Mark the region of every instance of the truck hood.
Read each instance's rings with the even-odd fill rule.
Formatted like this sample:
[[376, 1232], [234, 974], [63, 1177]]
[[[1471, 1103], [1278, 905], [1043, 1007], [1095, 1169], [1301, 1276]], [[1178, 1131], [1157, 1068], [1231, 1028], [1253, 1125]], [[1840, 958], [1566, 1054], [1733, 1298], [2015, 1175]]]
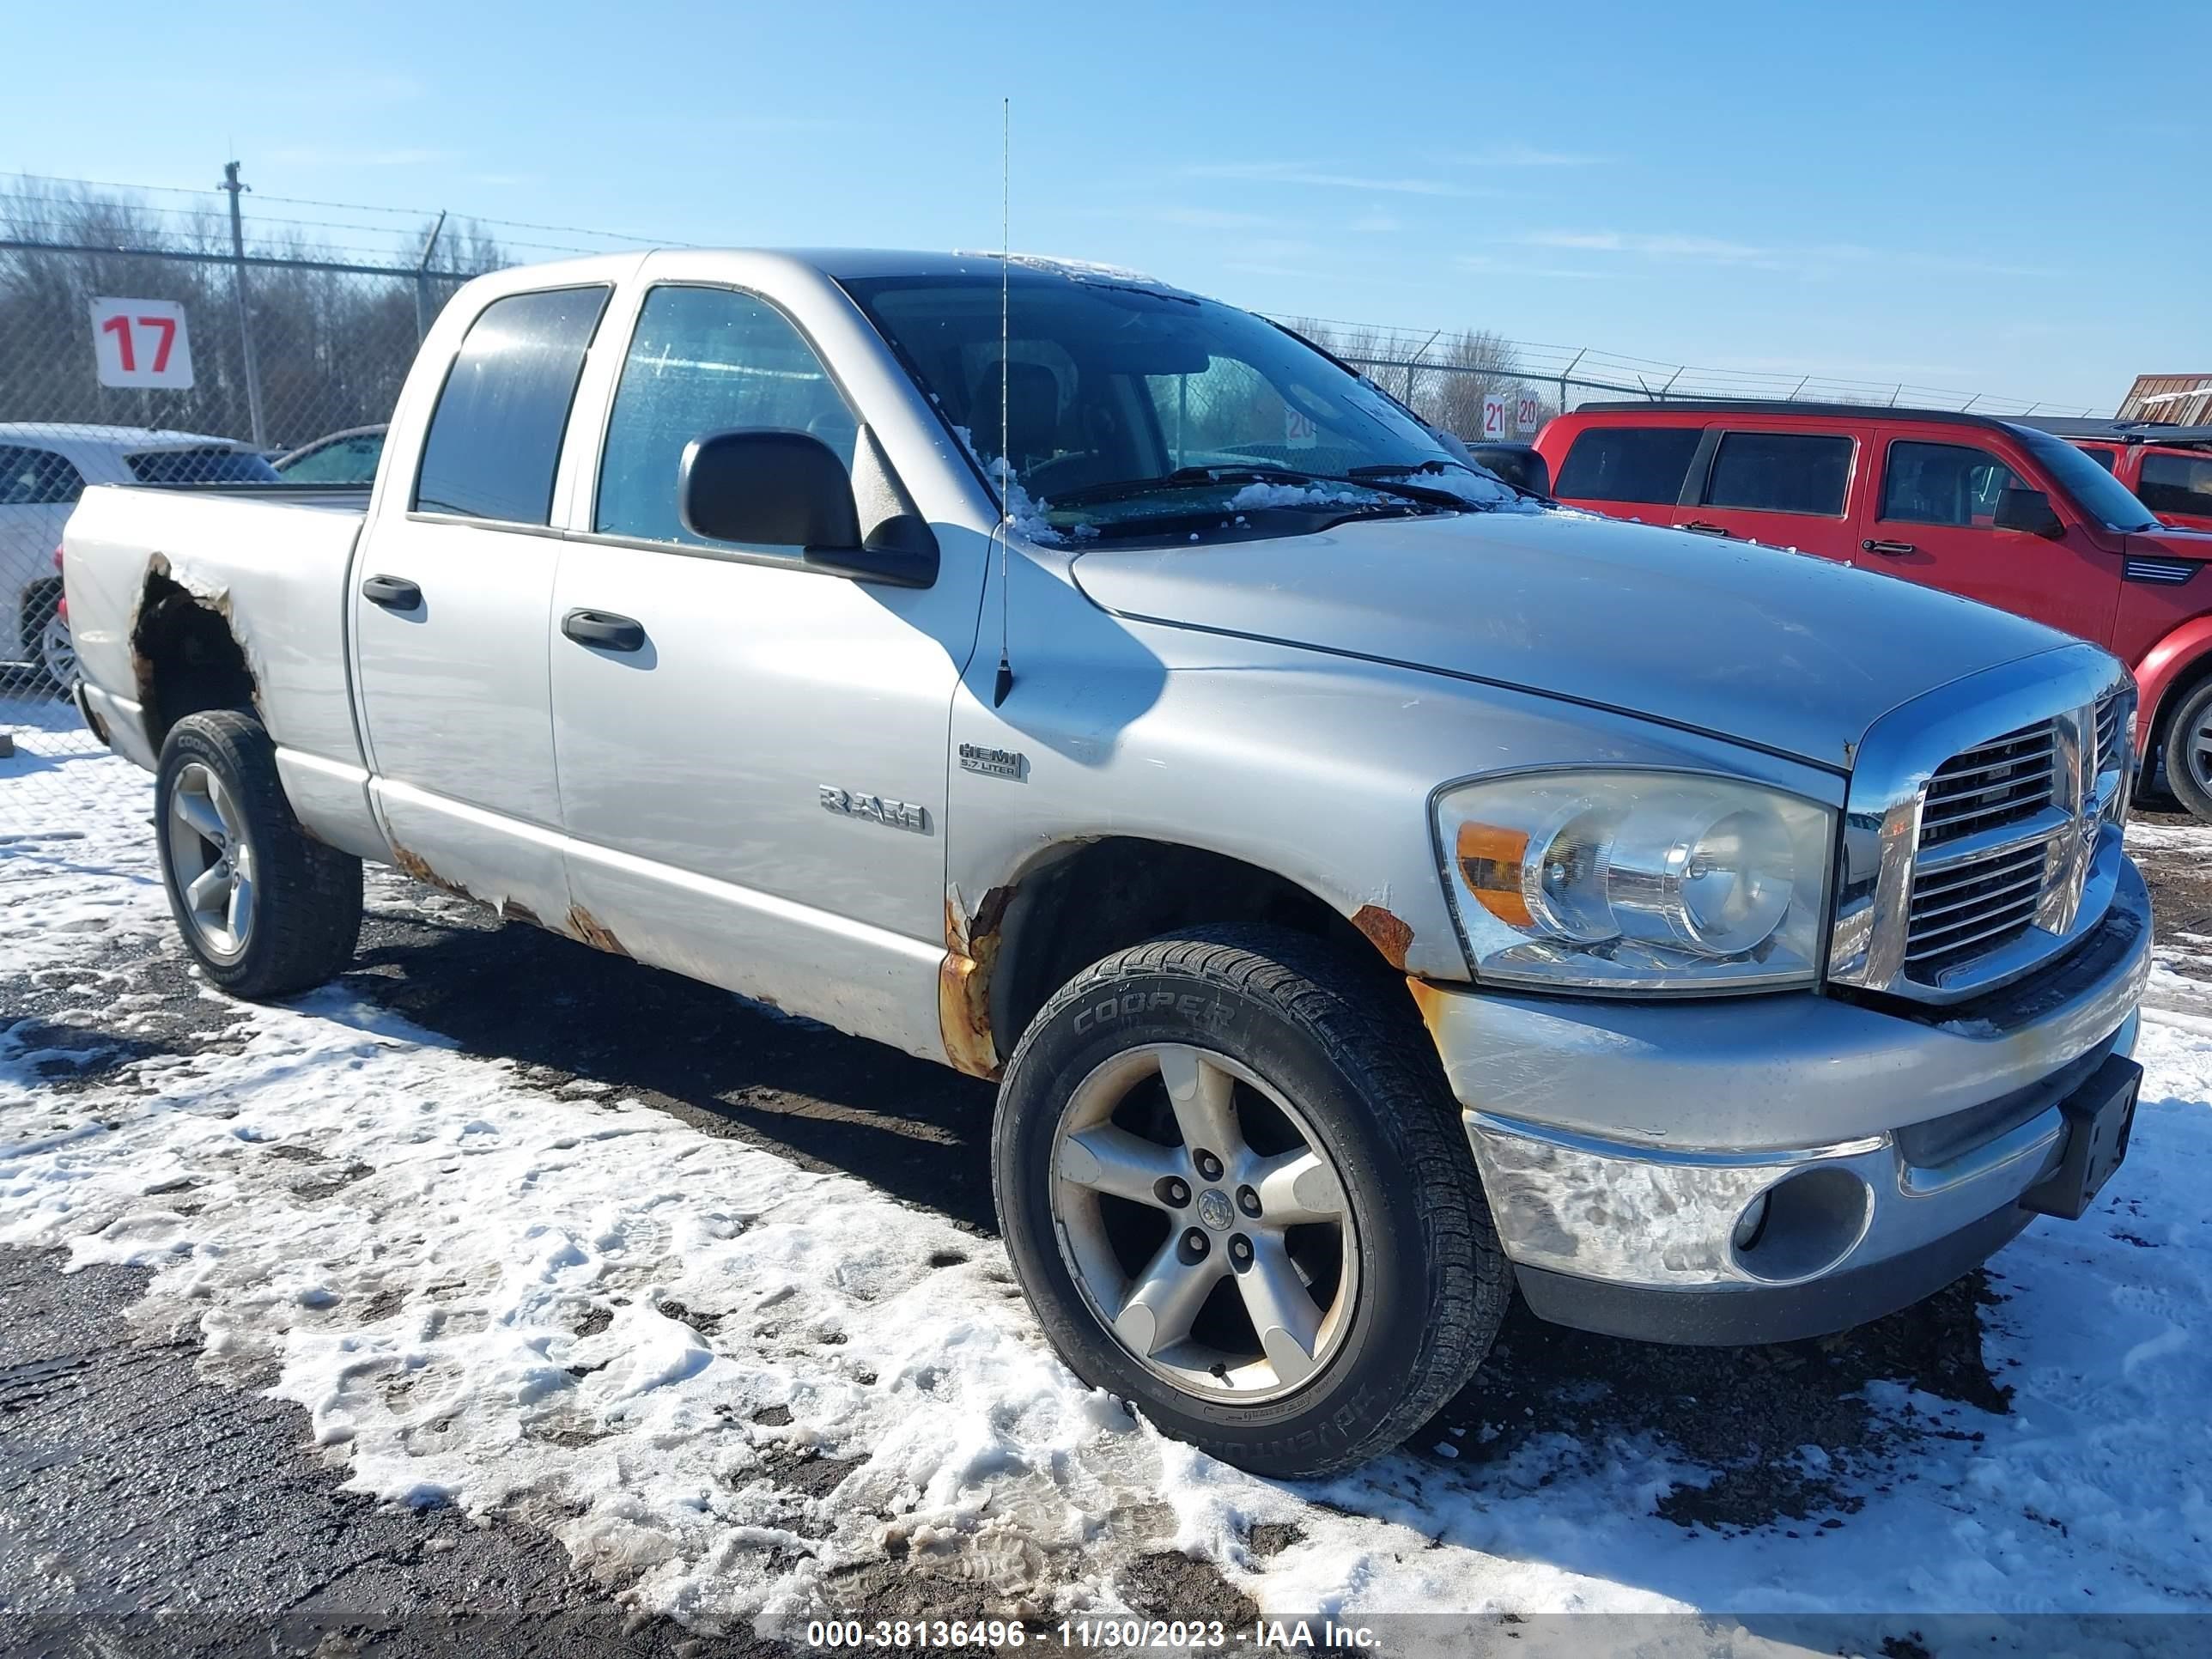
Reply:
[[1876, 719], [1901, 702], [1966, 674], [2065, 645], [2067, 637], [2033, 622], [1896, 579], [1778, 550], [1557, 510], [1354, 522], [1306, 537], [1150, 549], [1091, 548], [1073, 561], [1074, 578], [1089, 599], [1115, 615], [1419, 668], [1610, 708], [1838, 769], [1848, 769], [1858, 742]]

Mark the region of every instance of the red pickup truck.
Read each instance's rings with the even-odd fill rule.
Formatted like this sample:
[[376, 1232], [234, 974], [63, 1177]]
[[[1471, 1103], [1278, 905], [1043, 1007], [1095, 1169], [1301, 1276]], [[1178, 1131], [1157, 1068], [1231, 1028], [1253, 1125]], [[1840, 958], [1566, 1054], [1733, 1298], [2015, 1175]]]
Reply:
[[2212, 532], [2165, 524], [2117, 475], [2070, 440], [2035, 426], [1977, 414], [1868, 406], [1741, 402], [1589, 404], [1549, 422], [1536, 440], [1559, 501], [1612, 516], [1792, 549], [1933, 586], [2039, 620], [2103, 645], [2132, 665], [2141, 694], [2137, 744], [2148, 778], [2162, 758], [2169, 787], [2194, 815], [2212, 822]]

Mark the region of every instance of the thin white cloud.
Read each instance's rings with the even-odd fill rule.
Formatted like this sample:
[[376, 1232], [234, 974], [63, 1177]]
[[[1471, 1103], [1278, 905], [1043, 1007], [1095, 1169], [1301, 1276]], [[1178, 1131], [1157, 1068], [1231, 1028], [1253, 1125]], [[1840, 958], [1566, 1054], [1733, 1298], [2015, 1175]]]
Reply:
[[336, 149], [317, 146], [281, 147], [268, 153], [270, 161], [279, 165], [298, 167], [403, 167], [425, 166], [451, 161], [451, 152], [425, 148]]
[[1826, 244], [1801, 246], [1753, 244], [1724, 238], [1683, 233], [1542, 230], [1522, 233], [1506, 240], [1513, 246], [1590, 254], [1631, 257], [1650, 261], [1735, 266], [1821, 277], [1879, 268], [1924, 273], [2021, 277], [2047, 277], [2062, 274], [2051, 269], [1915, 250], [1876, 248], [1858, 244]]
[[1620, 280], [1626, 273], [1615, 270], [1570, 267], [1501, 258], [1486, 255], [1462, 255], [1452, 261], [1455, 268], [1470, 274], [1582, 281]]
[[1457, 153], [1446, 158], [1455, 165], [1476, 167], [1581, 167], [1603, 164], [1607, 158], [1591, 155], [1547, 150], [1517, 142], [1479, 151]]
[[1308, 164], [1260, 162], [1198, 164], [1182, 168], [1185, 176], [1277, 185], [1434, 197], [1477, 197], [1497, 193], [1432, 178], [1377, 176], [1342, 173]]

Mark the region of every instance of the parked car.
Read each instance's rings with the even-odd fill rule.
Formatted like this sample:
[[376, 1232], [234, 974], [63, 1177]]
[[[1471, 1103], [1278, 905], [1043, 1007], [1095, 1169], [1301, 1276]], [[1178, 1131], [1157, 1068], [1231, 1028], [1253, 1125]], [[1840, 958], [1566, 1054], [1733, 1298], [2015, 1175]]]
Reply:
[[2130, 1060], [2151, 944], [2145, 884], [2123, 852], [2134, 684], [2108, 653], [2027, 619], [1814, 560], [1557, 510], [1474, 470], [1361, 380], [1261, 319], [1121, 272], [963, 256], [677, 252], [504, 271], [469, 283], [440, 314], [398, 399], [377, 486], [356, 507], [103, 488], [88, 491], [65, 538], [88, 721], [155, 777], [158, 857], [185, 944], [211, 983], [246, 997], [292, 994], [346, 968], [370, 859], [585, 943], [723, 986], [997, 1084], [992, 1174], [1006, 1249], [1044, 1330], [1073, 1370], [1219, 1455], [1281, 1476], [1334, 1470], [1395, 1444], [1473, 1376], [1516, 1286], [1551, 1321], [1676, 1342], [1769, 1341], [1843, 1328], [1932, 1292], [2044, 1215], [2078, 1216], [2124, 1153], [2140, 1069]]
[[57, 551], [69, 514], [88, 483], [185, 483], [274, 481], [277, 475], [246, 447], [217, 437], [136, 428], [42, 422], [0, 422], [0, 616], [13, 630], [15, 649], [10, 653], [0, 635], [0, 659], [12, 655], [37, 666], [53, 686], [65, 689], [75, 678], [76, 662]]
[[2184, 427], [2142, 422], [2039, 419], [2021, 422], [2051, 432], [2075, 444], [2127, 486], [2154, 514], [2168, 526], [2212, 532], [2212, 426]]
[[386, 426], [377, 423], [331, 433], [282, 455], [271, 464], [287, 483], [347, 485], [372, 483], [382, 453]]
[[1537, 438], [1561, 501], [1607, 514], [1674, 526], [1718, 539], [1753, 540], [1890, 574], [1999, 606], [2105, 645], [2133, 666], [2141, 712], [2136, 738], [2146, 777], [2161, 765], [2173, 791], [2193, 814], [2212, 821], [2212, 533], [2168, 527], [2113, 474], [2067, 441], [2027, 423], [1968, 413], [1856, 405], [1667, 402], [1589, 405], [1550, 422]]

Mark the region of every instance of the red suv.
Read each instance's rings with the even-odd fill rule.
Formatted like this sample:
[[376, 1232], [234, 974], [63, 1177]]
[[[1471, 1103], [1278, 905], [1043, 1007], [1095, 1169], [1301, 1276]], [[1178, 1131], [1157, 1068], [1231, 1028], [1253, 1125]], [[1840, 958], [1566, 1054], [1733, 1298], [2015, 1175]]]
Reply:
[[2069, 440], [2118, 478], [2160, 520], [2169, 526], [2212, 532], [2212, 426], [2183, 427], [2136, 422], [2038, 419], [2032, 424]]
[[2036, 427], [1975, 414], [1848, 405], [1668, 402], [1589, 405], [1549, 422], [1536, 440], [1560, 501], [1605, 514], [1799, 550], [1929, 585], [2037, 619], [2104, 646], [2132, 665], [2141, 693], [2138, 744], [2147, 776], [2163, 756], [2171, 787], [2196, 816], [2212, 821], [2212, 532], [2165, 526], [2117, 477], [2074, 443]]

